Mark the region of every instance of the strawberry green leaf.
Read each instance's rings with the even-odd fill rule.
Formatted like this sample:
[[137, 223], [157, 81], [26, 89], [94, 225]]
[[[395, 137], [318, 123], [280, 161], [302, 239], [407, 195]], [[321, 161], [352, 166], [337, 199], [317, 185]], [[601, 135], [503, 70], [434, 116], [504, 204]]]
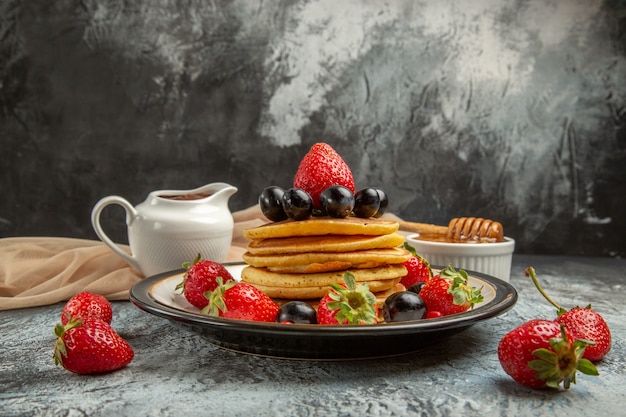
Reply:
[[450, 280], [451, 284], [447, 292], [452, 295], [454, 304], [458, 305], [462, 305], [469, 302], [472, 309], [474, 305], [483, 301], [482, 288], [477, 288], [470, 285], [468, 275], [466, 271], [462, 269], [457, 271], [451, 264], [448, 267], [440, 272], [440, 276]]
[[376, 309], [376, 297], [369, 289], [368, 285], [364, 283], [357, 283], [353, 275], [347, 272], [343, 276], [344, 281], [344, 285], [334, 283], [330, 285], [331, 289], [329, 296], [332, 301], [328, 302], [327, 308], [332, 311], [338, 310], [335, 319], [340, 323], [346, 323], [351, 325], [366, 324], [373, 324], [377, 322]]
[[579, 361], [577, 369], [583, 373], [587, 375], [598, 376], [599, 374], [598, 370], [592, 362], [586, 359], [582, 358], [583, 359], [579, 359]]
[[236, 285], [236, 281], [230, 281], [223, 283], [223, 277], [217, 277], [216, 281], [218, 284], [214, 291], [207, 291], [204, 295], [209, 301], [206, 307], [201, 310], [201, 314], [207, 314], [214, 317], [220, 317], [220, 312], [223, 313], [227, 311], [227, 307], [223, 299], [224, 293], [229, 289]]

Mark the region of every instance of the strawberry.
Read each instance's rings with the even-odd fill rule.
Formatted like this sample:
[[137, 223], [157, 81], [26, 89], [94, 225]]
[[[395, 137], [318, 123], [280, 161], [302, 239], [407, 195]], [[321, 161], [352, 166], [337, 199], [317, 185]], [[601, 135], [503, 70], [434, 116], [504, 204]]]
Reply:
[[331, 289], [320, 301], [317, 312], [317, 320], [318, 324], [332, 325], [349, 325], [376, 324], [378, 321], [378, 309], [375, 295], [369, 290], [369, 286], [364, 283], [357, 284], [353, 275], [347, 272], [344, 275], [344, 284], [331, 284]]
[[425, 319], [429, 319], [442, 317], [442, 315], [439, 311], [431, 310], [426, 312]]
[[581, 358], [589, 342], [582, 340], [577, 340], [571, 343], [572, 338], [565, 327], [553, 321], [540, 319], [533, 319], [508, 332], [500, 341], [498, 347], [498, 358], [504, 371], [520, 384], [532, 388], [540, 388], [547, 387], [558, 388], [562, 382], [565, 389], [569, 389], [571, 383], [576, 383], [575, 375], [577, 370], [589, 375], [598, 375], [596, 368], [590, 361]]
[[205, 296], [206, 291], [212, 291], [218, 286], [217, 278], [221, 276], [223, 283], [235, 280], [225, 267], [219, 263], [208, 260], [202, 260], [199, 253], [192, 263], [187, 262], [182, 265], [187, 270], [183, 276], [183, 281], [176, 286], [175, 290], [181, 290], [188, 302], [201, 310], [208, 305], [208, 300]]
[[329, 145], [325, 143], [315, 143], [301, 161], [293, 182], [295, 188], [299, 188], [309, 193], [313, 201], [313, 209], [321, 209], [319, 198], [322, 191], [331, 186], [336, 185], [344, 186], [354, 193], [355, 189], [355, 185], [353, 175], [349, 167], [337, 152]]
[[585, 350], [583, 357], [591, 361], [599, 361], [610, 351], [612, 340], [611, 333], [607, 323], [600, 314], [591, 309], [591, 304], [584, 308], [577, 306], [568, 311], [551, 299], [540, 286], [533, 267], [528, 267], [525, 271], [526, 276], [530, 277], [538, 290], [551, 304], [557, 308], [557, 317], [554, 321], [565, 326], [574, 339], [582, 339], [594, 342], [594, 345], [588, 346]]
[[407, 288], [415, 284], [428, 281], [433, 276], [432, 271], [429, 263], [420, 255], [416, 251], [412, 246], [405, 242], [403, 247], [412, 253], [412, 257], [403, 263], [407, 270], [407, 275], [402, 278], [400, 283]]
[[576, 307], [563, 313], [555, 319], [555, 322], [562, 324], [567, 328], [575, 339], [583, 339], [592, 341], [596, 344], [586, 347], [583, 357], [588, 360], [596, 362], [601, 360], [610, 350], [612, 341], [610, 331], [607, 324], [601, 315], [591, 309], [590, 305], [584, 308]]
[[124, 367], [133, 360], [134, 353], [130, 345], [112, 329], [108, 323], [100, 319], [88, 318], [71, 318], [66, 325], [57, 324], [54, 329], [57, 339], [54, 349], [54, 361], [56, 365], [60, 365], [73, 373], [84, 374], [98, 373], [112, 371]]
[[470, 285], [466, 271], [462, 270], [456, 271], [451, 264], [445, 269], [435, 275], [426, 282], [419, 293], [426, 305], [428, 311], [437, 311], [443, 316], [464, 312], [483, 300], [481, 292], [482, 288], [477, 288]]
[[82, 292], [75, 295], [69, 299], [63, 308], [61, 315], [61, 324], [66, 325], [71, 318], [80, 318], [84, 319], [91, 318], [98, 318], [110, 324], [112, 320], [112, 308], [110, 303], [104, 296], [88, 292]]
[[208, 291], [206, 295], [209, 301], [208, 305], [200, 311], [204, 314], [208, 314], [215, 317], [221, 317], [242, 320], [247, 320], [263, 322], [274, 322], [279, 311], [278, 305], [267, 295], [252, 285], [244, 282], [238, 282], [234, 281], [224, 282], [218, 277], [218, 286], [212, 291]]

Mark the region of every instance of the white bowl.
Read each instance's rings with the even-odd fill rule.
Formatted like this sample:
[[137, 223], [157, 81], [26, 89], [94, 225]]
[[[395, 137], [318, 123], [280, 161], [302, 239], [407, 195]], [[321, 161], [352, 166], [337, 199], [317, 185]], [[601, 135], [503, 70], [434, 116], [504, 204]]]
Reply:
[[406, 237], [407, 243], [413, 247], [419, 255], [423, 257], [432, 265], [445, 267], [451, 264], [457, 269], [462, 269], [486, 274], [508, 282], [510, 277], [512, 258], [516, 241], [506, 236], [504, 242], [490, 243], [452, 243], [423, 240], [418, 239], [419, 234], [411, 234]]

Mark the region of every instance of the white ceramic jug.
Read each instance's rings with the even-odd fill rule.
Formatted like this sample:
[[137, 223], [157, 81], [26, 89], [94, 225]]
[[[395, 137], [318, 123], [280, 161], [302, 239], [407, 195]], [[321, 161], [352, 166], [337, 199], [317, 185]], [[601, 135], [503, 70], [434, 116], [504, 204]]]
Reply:
[[[192, 262], [198, 253], [205, 259], [221, 262], [225, 260], [231, 244], [234, 225], [233, 217], [228, 207], [228, 200], [238, 189], [226, 183], [212, 183], [192, 190], [163, 190], [150, 192], [145, 201], [134, 207], [125, 199], [119, 196], [110, 196], [103, 198], [95, 204], [91, 216], [92, 225], [99, 238], [133, 267], [146, 276], [181, 269], [183, 262]], [[100, 221], [100, 216], [104, 208], [113, 203], [122, 206], [126, 212], [126, 221], [131, 254], [127, 253], [109, 238], [103, 230]]]

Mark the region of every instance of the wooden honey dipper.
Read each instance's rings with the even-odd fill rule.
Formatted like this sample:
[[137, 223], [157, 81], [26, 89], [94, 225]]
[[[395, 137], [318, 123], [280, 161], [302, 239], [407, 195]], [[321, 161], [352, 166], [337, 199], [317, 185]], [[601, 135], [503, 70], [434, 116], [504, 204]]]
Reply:
[[458, 218], [454, 218], [449, 222], [448, 226], [411, 222], [399, 220], [401, 230], [411, 231], [425, 235], [444, 237], [449, 241], [458, 242], [472, 241], [481, 242], [500, 242], [504, 241], [504, 234], [502, 224], [489, 219], [470, 217], [462, 217]]

